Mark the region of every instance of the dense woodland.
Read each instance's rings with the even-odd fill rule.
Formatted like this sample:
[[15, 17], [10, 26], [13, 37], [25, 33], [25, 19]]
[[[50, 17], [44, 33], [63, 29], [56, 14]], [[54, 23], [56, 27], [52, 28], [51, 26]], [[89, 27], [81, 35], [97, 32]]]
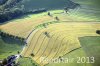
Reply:
[[17, 16], [18, 15], [19, 15], [23, 14], [22, 9], [23, 11], [23, 7], [19, 7], [21, 8], [17, 7], [17, 4], [21, 2], [21, 0], [0, 0], [0, 23], [7, 21]]

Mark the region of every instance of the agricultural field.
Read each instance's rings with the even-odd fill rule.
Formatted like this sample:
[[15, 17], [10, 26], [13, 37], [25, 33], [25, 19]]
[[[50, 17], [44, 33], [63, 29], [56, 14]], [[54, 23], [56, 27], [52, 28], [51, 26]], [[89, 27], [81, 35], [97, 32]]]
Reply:
[[79, 39], [84, 50], [87, 56], [89, 57], [93, 56], [95, 59], [95, 63], [91, 65], [95, 66], [99, 66], [100, 64], [99, 62], [100, 58], [100, 52], [99, 54], [100, 50], [100, 37], [98, 36], [87, 36], [85, 37], [80, 37]]
[[[100, 14], [99, 9], [97, 10], [98, 7], [96, 8], [97, 5], [93, 3], [88, 3], [91, 1], [89, 0], [84, 0], [82, 3], [81, 0], [72, 0], [73, 2], [81, 4], [81, 7], [80, 7], [73, 9], [69, 9], [67, 13], [64, 9], [65, 8], [57, 9], [51, 9], [46, 12], [39, 13], [35, 14], [27, 14], [18, 18], [5, 22], [7, 23], [0, 24], [0, 60], [5, 58], [9, 56], [10, 55], [15, 55], [19, 53], [21, 57], [18, 58], [16, 62], [20, 63], [19, 64], [19, 66], [98, 66], [100, 65], [99, 61], [100, 55], [100, 34], [97, 34], [96, 30], [100, 30]], [[32, 1], [27, 1], [27, 3], [24, 3], [24, 5], [29, 7], [29, 2], [36, 2], [38, 1], [39, 3], [37, 4], [30, 3], [30, 7], [29, 9], [34, 7], [34, 9], [36, 8], [41, 7], [41, 8], [46, 5], [50, 6], [48, 8], [52, 8], [54, 5], [54, 3], [58, 3], [59, 5], [61, 0], [57, 1], [55, 0], [55, 2], [53, 3], [50, 1], [50, 5], [52, 3], [53, 5], [51, 6], [47, 3], [44, 5], [43, 6], [45, 0], [42, 1], [36, 0]], [[85, 58], [90, 57], [95, 58], [95, 62], [93, 64], [92, 61], [93, 59], [89, 61], [92, 63], [82, 62], [79, 63], [78, 60], [79, 56], [80, 58], [85, 57]], [[73, 59], [71, 62], [63, 63], [64, 59], [63, 61], [62, 58], [66, 58]], [[61, 5], [61, 7], [64, 6], [65, 4], [65, 1], [66, 0], [62, 0], [62, 2], [60, 3], [64, 3], [64, 4]], [[54, 8], [61, 8], [57, 4]], [[90, 6], [94, 4], [96, 6]], [[57, 62], [56, 64], [57, 60], [59, 60], [58, 63]], [[39, 4], [41, 1], [41, 4], [40, 5]], [[37, 6], [38, 4], [39, 6], [38, 7]], [[48, 2], [49, 2], [49, 1], [45, 1]]]
[[18, 62], [20, 63], [20, 66], [38, 66], [38, 64], [35, 64], [37, 63], [30, 58], [20, 58]]
[[79, 13], [79, 15], [77, 11], [76, 12], [76, 13], [72, 11], [69, 12], [72, 12], [68, 14], [64, 13], [64, 10], [53, 10], [55, 11], [50, 11], [50, 12], [52, 16], [48, 16], [47, 13], [49, 12], [44, 13], [46, 12], [38, 14], [27, 15], [20, 18], [21, 19], [13, 20], [11, 21], [6, 24], [0, 26], [1, 30], [2, 31], [6, 33], [8, 33], [12, 35], [21, 37], [26, 38], [27, 38], [27, 37], [32, 30], [37, 26], [44, 23], [56, 21], [55, 17], [58, 16], [58, 17], [61, 22], [65, 21], [66, 22], [88, 22], [92, 21], [93, 22], [97, 20], [96, 18], [88, 17], [85, 16]]
[[[77, 18], [73, 17], [72, 16], [69, 12], [69, 14], [64, 13], [64, 10], [56, 10], [52, 11], [48, 11], [50, 12], [52, 16], [48, 16], [47, 13], [49, 12], [46, 12], [38, 14], [29, 15], [22, 17], [22, 18], [11, 21], [5, 24], [0, 26], [2, 32], [8, 33], [12, 35], [21, 37], [26, 39], [27, 44], [23, 49], [21, 53], [21, 55], [25, 57], [29, 57], [41, 66], [43, 66], [49, 63], [51, 61], [45, 61], [45, 59], [53, 59], [57, 58], [62, 57], [67, 54], [68, 54], [73, 51], [76, 51], [77, 53], [76, 49], [80, 49], [82, 50], [78, 50], [83, 53], [83, 55], [85, 54], [84, 50], [81, 49], [82, 47], [78, 38], [80, 37], [89, 36], [100, 36], [99, 34], [96, 34], [96, 30], [99, 30], [100, 28], [100, 23], [95, 21], [95, 22], [91, 20], [93, 19], [88, 18], [84, 18], [80, 17], [77, 16]], [[56, 16], [60, 19], [58, 20], [55, 19]], [[41, 58], [45, 58], [43, 62], [43, 59], [41, 62]], [[87, 66], [92, 65], [90, 64], [85, 64]], [[90, 21], [85, 21], [88, 19]], [[32, 56], [30, 55], [35, 54]], [[84, 65], [83, 64], [79, 64], [82, 65]], [[81, 20], [83, 21], [80, 21]]]
[[[29, 54], [34, 53], [35, 56], [31, 58], [33, 58], [33, 60], [36, 60], [38, 64], [39, 63], [40, 65], [42, 64], [44, 65], [48, 63], [49, 62], [40, 62], [41, 61], [41, 57], [44, 57], [45, 59], [48, 58], [48, 59], [59, 58], [59, 56], [62, 56], [69, 52], [73, 50], [81, 47], [80, 43], [78, 39], [78, 37], [91, 36], [100, 36], [100, 35], [96, 34], [95, 30], [96, 31], [98, 29], [100, 29], [100, 27], [98, 26], [97, 28], [97, 24], [98, 25], [100, 25], [100, 24], [96, 23], [98, 24], [95, 23], [72, 23], [66, 22], [68, 23], [63, 22], [59, 22], [55, 24], [48, 25], [47, 28], [38, 29], [31, 34], [31, 37], [28, 37], [31, 39], [28, 39], [28, 43], [29, 43], [25, 49], [23, 53], [24, 56], [27, 57], [32, 56]], [[45, 35], [45, 31], [46, 32], [50, 35], [49, 36]]]

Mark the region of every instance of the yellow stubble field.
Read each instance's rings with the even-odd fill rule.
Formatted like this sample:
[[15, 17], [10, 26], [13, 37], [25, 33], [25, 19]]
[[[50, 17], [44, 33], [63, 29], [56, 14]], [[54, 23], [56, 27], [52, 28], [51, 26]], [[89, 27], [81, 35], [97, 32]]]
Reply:
[[[41, 61], [42, 56], [44, 59], [45, 57], [44, 61], [46, 59], [50, 59], [59, 58], [59, 56], [62, 56], [71, 51], [77, 48], [80, 48], [81, 46], [79, 42], [78, 37], [89, 36], [98, 36], [100, 35], [96, 34], [96, 30], [99, 29], [100, 29], [99, 24], [100, 26], [100, 23], [75, 23], [77, 22], [69, 23], [71, 22], [67, 23], [64, 22], [60, 23], [59, 23], [48, 25], [48, 27], [43, 29], [39, 29], [35, 32], [37, 33], [33, 33], [33, 37], [30, 40], [28, 44], [22, 54], [25, 57], [30, 57], [34, 60], [41, 65], [44, 65], [50, 62], [46, 61], [45, 62]], [[49, 32], [47, 33], [51, 36], [49, 37], [48, 37], [43, 33], [47, 32]], [[34, 53], [35, 56], [33, 57], [29, 54]]]

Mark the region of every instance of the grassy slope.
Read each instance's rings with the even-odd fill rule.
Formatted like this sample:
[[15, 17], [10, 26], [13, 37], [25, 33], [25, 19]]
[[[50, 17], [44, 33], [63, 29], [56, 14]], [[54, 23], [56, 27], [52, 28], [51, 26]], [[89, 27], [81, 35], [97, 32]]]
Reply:
[[99, 7], [100, 3], [99, 5], [100, 0], [82, 0], [84, 1], [80, 0], [71, 0], [74, 2], [88, 6], [92, 5], [90, 6], [93, 7], [97, 7], [93, 9], [99, 9], [100, 5]]
[[34, 62], [31, 58], [20, 58], [18, 62], [19, 62], [20, 66], [33, 66], [38, 65], [38, 64]]
[[22, 47], [22, 45], [15, 43], [12, 44], [4, 42], [1, 38], [0, 36], [0, 59], [3, 59], [7, 57], [8, 56], [12, 55], [17, 54], [17, 51], [20, 51]]
[[[100, 6], [99, 2], [100, 2], [99, 0], [82, 0], [84, 1], [80, 0], [71, 0], [74, 2], [78, 3], [82, 6], [80, 10], [76, 13], [77, 14], [82, 17], [83, 16], [85, 18], [90, 18], [95, 20], [100, 21]], [[74, 14], [74, 15], [75, 15], [76, 14]]]
[[93, 36], [95, 37], [86, 37], [80, 38], [80, 40], [81, 44], [87, 55], [88, 56], [92, 57], [92, 55], [95, 59], [95, 63], [92, 65], [96, 66], [100, 66], [100, 62], [99, 64], [100, 58], [100, 37]]
[[[74, 14], [72, 16], [76, 18], [78, 17], [81, 18], [79, 17], [83, 18], [87, 18], [87, 20], [90, 19], [96, 21], [94, 20], [99, 21], [100, 21], [100, 17], [99, 19], [100, 15], [100, 8], [99, 10], [100, 6], [99, 3], [100, 1], [98, 0], [82, 0], [84, 1], [80, 0], [71, 0], [72, 1], [80, 4], [81, 6], [82, 4], [82, 7], [79, 11], [79, 9], [76, 9], [70, 13]], [[31, 0], [27, 2], [24, 2], [25, 7], [30, 9], [31, 8], [35, 9], [38, 8], [43, 8], [54, 9], [58, 9], [66, 7], [69, 1], [69, 0], [54, 0], [56, 1], [52, 0]], [[84, 8], [85, 8], [87, 9], [81, 9]]]
[[20, 66], [33, 66], [32, 61], [30, 59], [26, 58], [20, 58], [19, 60]]

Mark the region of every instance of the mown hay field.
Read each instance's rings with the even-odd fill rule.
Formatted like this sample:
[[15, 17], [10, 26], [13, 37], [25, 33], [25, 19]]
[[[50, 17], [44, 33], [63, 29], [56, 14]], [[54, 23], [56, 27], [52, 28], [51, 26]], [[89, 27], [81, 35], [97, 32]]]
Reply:
[[[41, 65], [44, 65], [50, 62], [44, 62], [42, 61], [41, 63], [41, 57], [42, 57], [46, 58], [43, 60], [48, 59], [59, 58], [59, 56], [62, 56], [66, 54], [67, 53], [68, 53], [73, 50], [81, 47], [80, 42], [79, 43], [78, 37], [91, 36], [100, 36], [100, 35], [96, 34], [96, 30], [99, 29], [100, 29], [100, 27], [97, 25], [100, 25], [100, 24], [96, 23], [72, 23], [68, 22], [70, 23], [66, 22], [68, 23], [62, 22], [54, 24], [52, 24], [47, 26], [47, 28], [39, 29], [38, 29], [34, 32], [32, 33], [31, 37], [29, 37], [28, 45], [27, 45], [22, 54], [22, 55], [26, 57], [30, 57], [34, 60]], [[35, 56], [33, 57], [32, 58], [31, 53], [34, 53]], [[45, 36], [45, 32], [47, 32], [49, 36], [49, 38], [46, 34]]]

